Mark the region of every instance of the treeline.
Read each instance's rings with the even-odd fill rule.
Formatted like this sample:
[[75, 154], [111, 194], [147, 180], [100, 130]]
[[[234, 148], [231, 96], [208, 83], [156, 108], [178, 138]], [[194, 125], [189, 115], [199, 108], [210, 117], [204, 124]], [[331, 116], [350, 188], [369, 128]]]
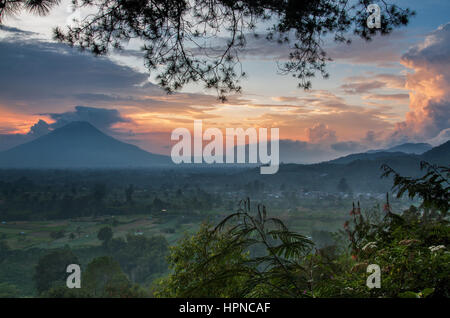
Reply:
[[[150, 237], [129, 235], [125, 238], [113, 238], [112, 228], [107, 227], [100, 229], [98, 237], [104, 242], [101, 246], [87, 247], [72, 249], [67, 246], [63, 248], [49, 250], [34, 248], [30, 250], [11, 250], [5, 242], [0, 240], [0, 297], [21, 297], [28, 296], [51, 297], [75, 296], [80, 297], [102, 297], [111, 296], [119, 293], [121, 297], [138, 296], [146, 296], [150, 287], [155, 279], [167, 274], [168, 266], [166, 259], [169, 252], [168, 244], [165, 238], [161, 236], [154, 236]], [[66, 269], [69, 264], [77, 264], [81, 266], [83, 275], [83, 289], [77, 294], [66, 288]]]
[[6, 182], [0, 180], [0, 220], [4, 221], [68, 219], [77, 217], [107, 215], [148, 214], [157, 214], [168, 211], [174, 214], [181, 213], [187, 216], [211, 211], [224, 206], [224, 202], [220, 195], [208, 192], [200, 188], [187, 186], [182, 188], [163, 185], [158, 188], [151, 187], [145, 188], [139, 188], [131, 184], [121, 187], [114, 187], [101, 183], [86, 184], [86, 183], [67, 182], [61, 185], [43, 185], [36, 183], [25, 177]]

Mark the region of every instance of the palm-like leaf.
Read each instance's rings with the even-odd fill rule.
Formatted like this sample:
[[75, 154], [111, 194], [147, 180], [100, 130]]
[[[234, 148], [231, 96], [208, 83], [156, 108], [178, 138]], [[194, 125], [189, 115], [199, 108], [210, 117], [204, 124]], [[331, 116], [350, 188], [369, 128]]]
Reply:
[[252, 271], [255, 276], [247, 283], [252, 284], [254, 289], [257, 286], [266, 285], [277, 281], [276, 286], [280, 286], [286, 296], [299, 295], [301, 294], [297, 284], [299, 277], [294, 274], [304, 270], [301, 265], [302, 257], [306, 253], [312, 248], [313, 243], [303, 235], [289, 231], [285, 224], [279, 218], [268, 218], [266, 208], [262, 205], [258, 205], [256, 215], [251, 215], [251, 208], [250, 199], [241, 201], [237, 212], [230, 215], [217, 225], [213, 232], [223, 232], [233, 237], [228, 247], [222, 251], [224, 254], [215, 255], [213, 259], [221, 258], [228, 253], [237, 249], [250, 250], [252, 246], [263, 245], [266, 251], [266, 255], [251, 257], [241, 264], [242, 268]]

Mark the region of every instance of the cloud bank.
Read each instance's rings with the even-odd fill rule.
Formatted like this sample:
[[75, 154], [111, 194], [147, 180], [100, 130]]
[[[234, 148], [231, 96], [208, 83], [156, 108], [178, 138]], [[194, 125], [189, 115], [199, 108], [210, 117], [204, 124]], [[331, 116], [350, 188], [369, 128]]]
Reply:
[[397, 124], [395, 133], [391, 136], [393, 141], [411, 140], [416, 141], [425, 141], [436, 137], [442, 132], [450, 127], [450, 23], [440, 27], [426, 38], [424, 42], [413, 48], [403, 55], [401, 61], [401, 63], [414, 71], [406, 76], [406, 86], [410, 91], [410, 110], [406, 116], [406, 120]]

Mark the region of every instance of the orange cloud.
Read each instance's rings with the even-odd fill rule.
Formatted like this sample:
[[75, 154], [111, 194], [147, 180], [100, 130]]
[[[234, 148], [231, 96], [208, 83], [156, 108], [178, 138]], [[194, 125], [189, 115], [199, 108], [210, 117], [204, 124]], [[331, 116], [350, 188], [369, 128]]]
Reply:
[[305, 129], [305, 133], [308, 141], [312, 143], [322, 143], [329, 144], [334, 143], [337, 141], [336, 132], [332, 130], [326, 125], [322, 123], [317, 123], [311, 128], [309, 128]]
[[31, 127], [40, 119], [45, 119], [51, 121], [48, 116], [34, 115], [30, 115], [21, 113], [13, 112], [9, 109], [1, 105], [0, 106], [0, 115], [1, 121], [0, 134], [25, 134], [29, 132]]
[[407, 75], [406, 84], [406, 88], [410, 90], [410, 102], [409, 106], [410, 110], [407, 114], [405, 121], [397, 124], [396, 131], [392, 138], [410, 138], [418, 140], [423, 140], [437, 136], [441, 131], [450, 127], [450, 23], [439, 28], [425, 39], [423, 43], [418, 46], [413, 48], [403, 56], [401, 61], [403, 65], [415, 71]]

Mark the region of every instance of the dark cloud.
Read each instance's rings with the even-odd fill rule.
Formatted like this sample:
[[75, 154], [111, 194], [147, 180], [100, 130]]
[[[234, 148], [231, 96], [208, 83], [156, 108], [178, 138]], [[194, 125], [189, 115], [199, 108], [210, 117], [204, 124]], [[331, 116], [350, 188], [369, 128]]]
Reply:
[[55, 122], [50, 127], [55, 128], [61, 127], [65, 125], [70, 122], [77, 121], [86, 121], [90, 123], [96, 127], [104, 131], [109, 131], [114, 124], [119, 123], [130, 122], [130, 120], [124, 117], [120, 114], [118, 110], [114, 109], [96, 108], [92, 107], [80, 106], [76, 106], [74, 111], [65, 112], [61, 113], [55, 113], [43, 114], [51, 117]]
[[46, 134], [51, 131], [51, 125], [48, 124], [48, 123], [43, 120], [40, 120], [30, 128], [29, 135], [35, 137], [39, 137]]
[[[255, 59], [260, 60], [288, 60], [290, 52], [292, 51], [292, 44], [290, 45], [284, 42], [280, 43], [276, 39], [270, 40], [267, 39], [267, 34], [263, 33], [258, 35], [247, 33], [245, 36], [245, 47], [239, 50], [239, 54], [240, 60], [251, 60]], [[189, 51], [196, 56], [202, 56], [206, 58], [215, 57], [219, 57], [222, 55], [228, 44], [229, 38], [216, 36], [204, 47], [200, 48], [196, 46], [188, 48]], [[142, 53], [135, 50], [130, 50], [127, 52], [122, 53], [130, 56], [142, 56]], [[295, 40], [292, 35], [290, 39]]]
[[335, 151], [326, 146], [319, 144], [315, 144], [307, 142], [295, 140], [284, 139], [279, 141], [280, 153], [280, 161], [286, 163], [294, 163], [307, 164], [330, 160], [337, 157]]
[[[345, 78], [343, 84], [339, 87], [347, 94], [365, 94], [370, 92], [374, 90], [387, 88], [390, 89], [394, 89], [405, 90], [405, 84], [406, 80], [405, 76], [401, 75], [393, 74], [382, 73], [380, 74], [374, 74], [367, 76], [354, 76]], [[395, 94], [372, 94], [365, 97], [370, 99], [391, 100], [399, 100], [408, 98], [409, 95], [404, 93], [397, 93]]]
[[308, 164], [321, 162], [330, 160], [353, 153], [363, 152], [368, 149], [368, 147], [359, 142], [351, 141], [347, 141], [339, 142], [329, 145], [321, 143], [314, 143], [295, 140], [284, 139], [279, 141], [280, 145], [280, 161], [286, 163], [293, 163]]
[[85, 93], [83, 94], [77, 94], [73, 95], [76, 99], [89, 102], [103, 102], [120, 101], [124, 99], [118, 96], [114, 96], [105, 94], [99, 94]]
[[369, 92], [375, 89], [377, 89], [385, 87], [385, 83], [378, 81], [372, 81], [368, 82], [360, 82], [343, 84], [340, 88], [344, 90], [345, 93], [350, 94], [361, 94]]
[[348, 45], [344, 43], [337, 43], [328, 47], [326, 51], [331, 58], [339, 62], [345, 62], [355, 64], [376, 65], [380, 67], [388, 67], [399, 66], [397, 61], [399, 61], [405, 46], [410, 39], [411, 36], [405, 32], [401, 31], [396, 31], [388, 36], [376, 36], [370, 41], [366, 41], [356, 36], [352, 38], [352, 43]]
[[139, 85], [146, 83], [145, 89], [147, 93], [152, 89], [159, 90], [156, 86], [147, 81], [149, 75], [135, 71], [130, 67], [119, 65], [106, 58], [93, 56], [68, 47], [62, 44], [41, 41], [34, 39], [23, 41], [10, 37], [0, 41], [0, 67], [1, 71], [0, 78], [0, 101], [20, 101], [29, 102], [39, 100], [70, 98], [112, 100], [123, 94], [131, 95], [142, 89]]
[[404, 94], [400, 93], [398, 94], [371, 94], [367, 96], [364, 97], [367, 99], [371, 99], [387, 101], [400, 101], [409, 99], [409, 94]]
[[[120, 110], [124, 105], [145, 111], [184, 114], [203, 114], [207, 108], [201, 109], [197, 106], [207, 107], [212, 110], [217, 102], [216, 96], [201, 94], [177, 93], [169, 96], [158, 86], [148, 81], [148, 74], [139, 72], [130, 67], [121, 65], [105, 57], [95, 57], [88, 53], [84, 53], [59, 43], [47, 42], [31, 38], [23, 39], [8, 37], [0, 40], [0, 104], [6, 109], [10, 109], [12, 113], [34, 114], [39, 113], [59, 113], [70, 110], [76, 105], [83, 105], [92, 107], [115, 108]], [[230, 96], [230, 101], [236, 99]]]
[[361, 151], [367, 148], [366, 146], [362, 145], [358, 142], [351, 141], [348, 141], [344, 142], [339, 142], [331, 145], [331, 148], [339, 152], [350, 152]]

